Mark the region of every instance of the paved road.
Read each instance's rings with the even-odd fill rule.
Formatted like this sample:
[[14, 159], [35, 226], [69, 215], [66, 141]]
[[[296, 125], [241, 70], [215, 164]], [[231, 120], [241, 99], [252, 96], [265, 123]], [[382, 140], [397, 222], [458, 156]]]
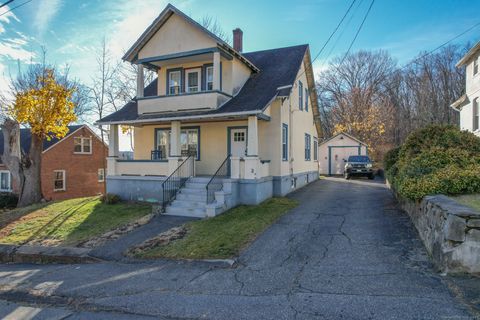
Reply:
[[467, 310], [448, 290], [446, 280], [432, 271], [424, 250], [407, 216], [398, 210], [389, 191], [381, 184], [353, 180], [348, 182], [341, 180], [329, 179], [316, 182], [290, 195], [300, 201], [300, 205], [282, 218], [257, 239], [239, 258], [240, 264], [237, 268], [216, 268], [209, 264], [168, 261], [135, 264], [119, 263], [106, 263], [86, 265], [51, 265], [47, 266], [13, 265], [0, 265], [0, 317], [16, 316], [22, 312], [34, 314], [36, 319], [50, 318], [95, 319], [128, 319], [132, 318], [189, 319], [471, 319]]

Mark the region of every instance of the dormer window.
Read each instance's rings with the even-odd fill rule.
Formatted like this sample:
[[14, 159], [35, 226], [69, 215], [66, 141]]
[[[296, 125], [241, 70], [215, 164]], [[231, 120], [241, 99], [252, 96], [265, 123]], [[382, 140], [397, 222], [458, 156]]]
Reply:
[[210, 66], [206, 68], [206, 90], [210, 91], [213, 90], [213, 66]]
[[186, 92], [191, 93], [199, 92], [200, 90], [200, 86], [201, 70], [200, 68], [197, 68], [193, 69], [187, 69], [186, 72]]
[[74, 137], [74, 153], [79, 154], [88, 154], [92, 153], [92, 141], [91, 137]]
[[180, 69], [175, 71], [170, 71], [168, 74], [168, 82], [169, 88], [168, 92], [171, 96], [172, 95], [180, 94], [181, 90], [181, 73]]
[[473, 75], [476, 75], [478, 72], [478, 58], [476, 58], [473, 62]]

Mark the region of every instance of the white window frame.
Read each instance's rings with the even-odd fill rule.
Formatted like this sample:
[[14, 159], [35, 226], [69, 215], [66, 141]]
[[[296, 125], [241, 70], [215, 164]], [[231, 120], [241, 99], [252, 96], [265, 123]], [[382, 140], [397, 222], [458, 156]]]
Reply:
[[[182, 74], [181, 70], [177, 70], [173, 71], [168, 71], [168, 93], [166, 94], [171, 95], [177, 95], [181, 93], [182, 91]], [[172, 85], [172, 83], [171, 78], [173, 74], [178, 74], [179, 79], [178, 84], [179, 85]], [[172, 88], [176, 88], [174, 87], [178, 87], [178, 93], [173, 92], [172, 94], [171, 90]]]
[[[54, 170], [54, 179], [53, 188], [54, 192], [62, 191], [66, 191], [66, 170], [62, 170], [64, 169], [60, 170]], [[60, 172], [62, 173], [63, 180], [63, 188], [61, 188], [57, 189], [55, 186], [56, 177], [56, 173], [57, 173]]]
[[[212, 91], [213, 89], [213, 66], [209, 66], [205, 68], [205, 82], [206, 80], [205, 86], [205, 90], [208, 91]], [[212, 77], [210, 82], [208, 78], [209, 70], [211, 70], [211, 73]], [[209, 89], [209, 83], [211, 83], [211, 89]]]
[[[0, 191], [3, 192], [11, 192], [12, 190], [12, 182], [11, 175], [10, 171], [6, 170], [0, 170]], [[8, 189], [5, 189], [1, 188], [1, 174], [5, 174], [6, 173], [8, 177]]]
[[[91, 136], [90, 137], [76, 136], [78, 137], [74, 137], [74, 153], [77, 154], [92, 154], [92, 140], [93, 140]], [[77, 145], [76, 140], [77, 140], [80, 139], [80, 141], [81, 151], [75, 151], [75, 146]], [[88, 152], [84, 151], [85, 146], [84, 141], [85, 141], [88, 140], [89, 142], [89, 150]]]
[[[185, 92], [190, 93], [196, 93], [201, 91], [201, 68], [194, 68], [190, 69], [186, 69], [185, 72]], [[196, 91], [192, 91], [189, 82], [189, 75], [196, 73], [197, 75], [197, 80]]]
[[480, 128], [480, 113], [479, 98], [475, 98], [472, 103], [472, 131], [478, 131]]
[[103, 168], [99, 168], [97, 171], [97, 178], [98, 182], [104, 182], [105, 180], [105, 169]]

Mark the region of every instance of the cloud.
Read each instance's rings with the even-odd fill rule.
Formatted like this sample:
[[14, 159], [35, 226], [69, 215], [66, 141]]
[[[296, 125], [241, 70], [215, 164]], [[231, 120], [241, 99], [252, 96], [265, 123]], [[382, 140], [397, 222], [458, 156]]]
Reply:
[[33, 20], [33, 26], [38, 29], [38, 34], [42, 35], [48, 27], [51, 21], [55, 16], [58, 12], [62, 5], [62, 2], [59, 0], [49, 0], [47, 1], [42, 1], [38, 2], [38, 6], [35, 14]]
[[4, 32], [5, 32], [5, 27], [2, 25], [7, 24], [8, 24], [13, 20], [20, 22], [20, 21], [16, 15], [12, 12], [8, 10], [10, 10], [8, 6], [3, 6], [5, 7], [0, 8], [0, 34]]

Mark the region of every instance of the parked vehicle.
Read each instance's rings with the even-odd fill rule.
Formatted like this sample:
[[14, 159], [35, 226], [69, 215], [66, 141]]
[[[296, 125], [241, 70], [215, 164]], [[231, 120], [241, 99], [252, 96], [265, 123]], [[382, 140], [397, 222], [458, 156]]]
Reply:
[[371, 160], [368, 156], [360, 155], [354, 156], [349, 156], [348, 160], [346, 160], [344, 175], [345, 179], [349, 179], [353, 176], [365, 176], [369, 179], [374, 179], [373, 164]]

